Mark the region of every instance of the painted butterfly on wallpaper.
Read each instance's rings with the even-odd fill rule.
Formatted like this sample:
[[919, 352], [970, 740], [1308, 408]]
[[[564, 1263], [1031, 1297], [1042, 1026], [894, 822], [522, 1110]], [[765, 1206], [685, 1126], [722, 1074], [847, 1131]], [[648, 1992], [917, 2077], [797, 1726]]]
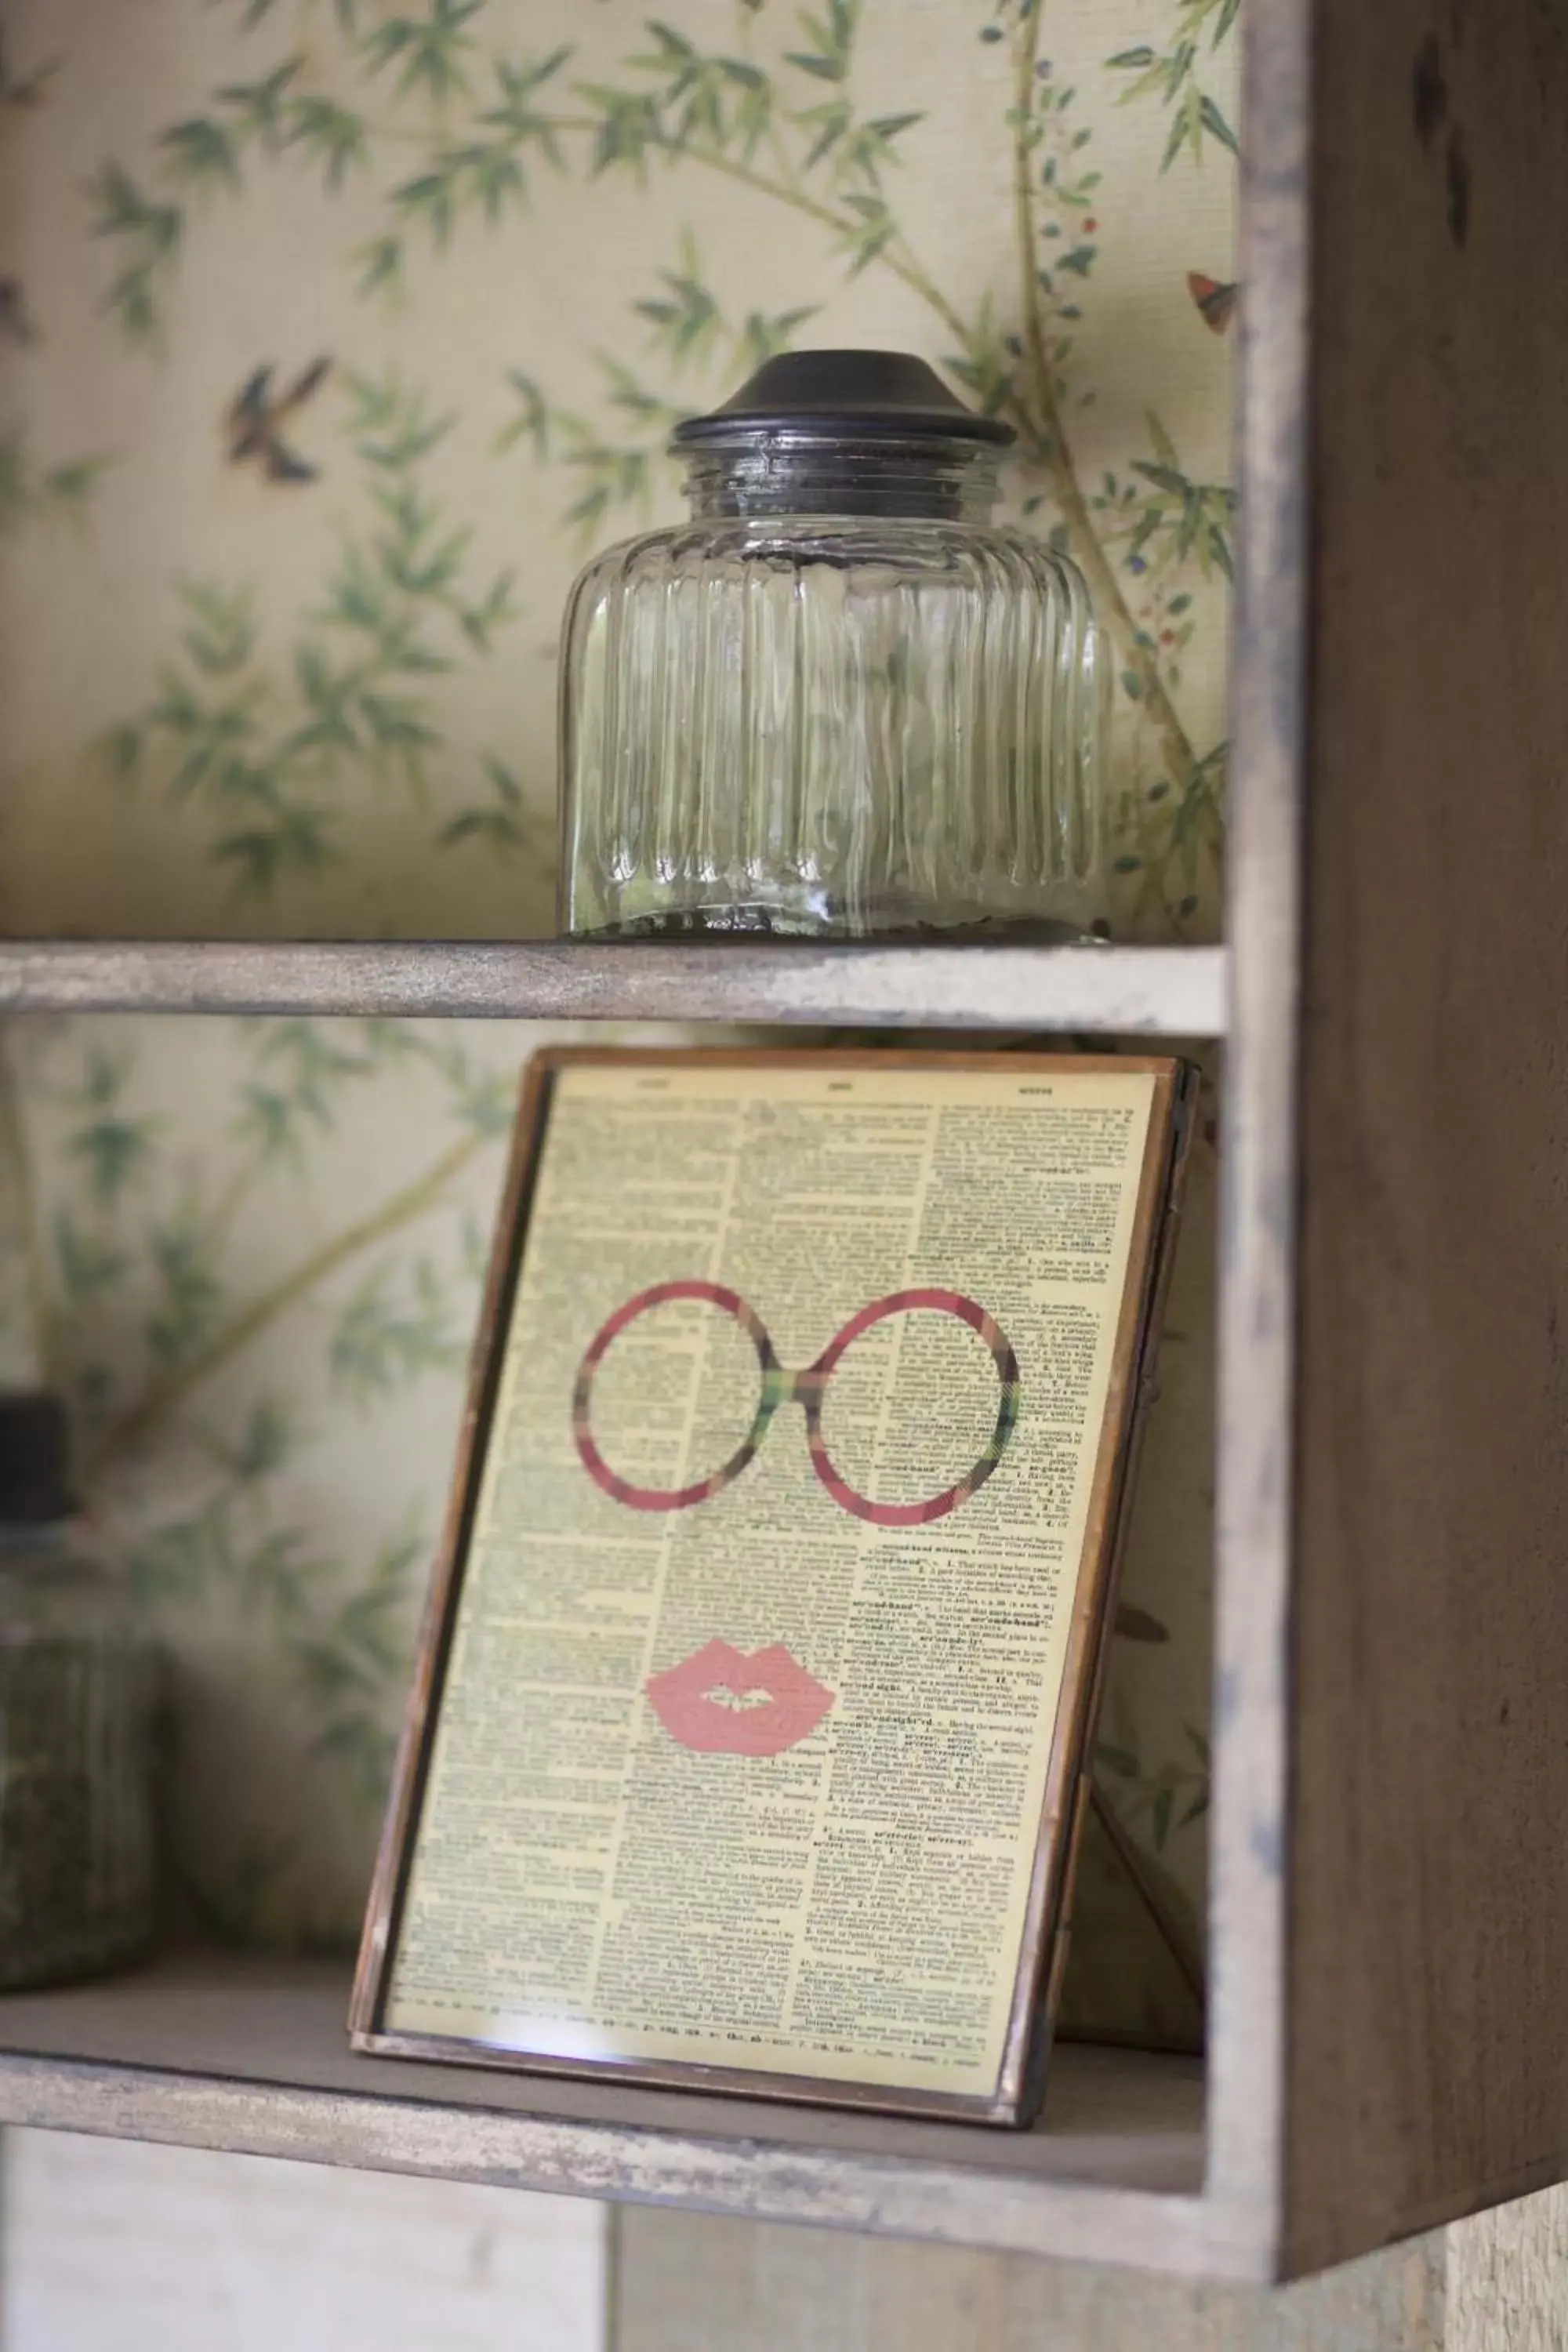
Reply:
[[1235, 316], [1241, 290], [1239, 283], [1217, 281], [1196, 271], [1188, 273], [1186, 282], [1191, 297], [1205, 323], [1215, 333], [1225, 333]]
[[322, 356], [309, 365], [287, 391], [273, 393], [274, 370], [268, 363], [257, 367], [233, 403], [226, 419], [228, 461], [236, 466], [257, 460], [269, 483], [303, 484], [318, 478], [318, 469], [300, 457], [282, 438], [283, 428], [309, 404], [329, 374], [332, 362]]

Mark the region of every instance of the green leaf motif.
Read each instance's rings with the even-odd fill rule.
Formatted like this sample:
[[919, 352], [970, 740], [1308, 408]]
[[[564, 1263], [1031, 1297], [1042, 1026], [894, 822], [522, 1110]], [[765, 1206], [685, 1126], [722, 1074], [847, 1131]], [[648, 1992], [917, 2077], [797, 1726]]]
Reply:
[[0, 538], [16, 535], [37, 521], [64, 520], [79, 529], [87, 520], [97, 486], [114, 461], [102, 455], [39, 467], [24, 429], [19, 426], [0, 433]]
[[274, 70], [258, 82], [227, 84], [217, 91], [219, 102], [233, 112], [236, 136], [241, 139], [254, 138], [271, 148], [279, 144], [284, 127], [284, 94], [303, 68], [304, 58], [297, 54], [284, 59]]
[[115, 243], [123, 257], [105, 299], [131, 341], [143, 344], [156, 341], [161, 324], [160, 289], [179, 251], [185, 220], [181, 206], [146, 194], [118, 163], [104, 163], [89, 188], [93, 236]]
[[538, 858], [545, 855], [552, 819], [547, 814], [527, 808], [521, 785], [515, 772], [492, 753], [484, 757], [481, 766], [490, 791], [489, 798], [465, 807], [440, 831], [441, 845], [452, 848], [471, 841], [504, 856], [526, 854]]
[[308, 158], [321, 166], [326, 189], [334, 194], [342, 189], [352, 172], [366, 170], [370, 161], [369, 133], [365, 118], [329, 96], [310, 93], [290, 102], [284, 118], [283, 142], [287, 146], [298, 149]]
[[1237, 138], [1217, 102], [1197, 81], [1202, 37], [1207, 30], [1209, 56], [1222, 46], [1236, 24], [1241, 0], [1174, 0], [1174, 27], [1170, 47], [1162, 49], [1144, 42], [1119, 51], [1106, 60], [1110, 69], [1131, 77], [1121, 94], [1121, 103], [1131, 103], [1152, 94], [1167, 108], [1170, 121], [1161, 169], [1166, 171], [1184, 151], [1201, 164], [1205, 135], [1237, 156], [1239, 152]]
[[401, 237], [383, 234], [357, 248], [355, 257], [361, 270], [356, 290], [363, 297], [399, 290], [402, 283], [404, 248]]
[[1202, 129], [1216, 139], [1233, 154], [1239, 158], [1240, 151], [1238, 139], [1213, 98], [1205, 95], [1200, 103], [1200, 121]]
[[223, 1289], [210, 1259], [206, 1240], [187, 1213], [149, 1229], [148, 1249], [161, 1299], [145, 1324], [146, 1342], [151, 1355], [164, 1366], [173, 1366], [192, 1352], [212, 1330], [221, 1304]]
[[324, 806], [296, 803], [290, 805], [276, 804], [269, 820], [226, 831], [217, 836], [212, 853], [215, 861], [231, 872], [238, 894], [269, 898], [285, 880], [310, 877], [342, 858], [331, 837], [330, 816]]
[[243, 668], [255, 649], [257, 632], [254, 593], [244, 589], [229, 593], [215, 583], [190, 581], [183, 584], [182, 600], [190, 617], [181, 641], [192, 663], [209, 677], [223, 677]]
[[647, 153], [664, 143], [663, 127], [657, 101], [646, 93], [622, 90], [604, 85], [581, 84], [577, 93], [595, 110], [597, 119], [592, 169], [596, 177], [623, 163], [632, 169], [640, 181], [645, 177]]
[[113, 1203], [135, 1180], [145, 1165], [153, 1129], [151, 1121], [105, 1116], [79, 1129], [68, 1147], [71, 1156], [86, 1164], [94, 1195], [104, 1203]]
[[240, 180], [236, 147], [227, 129], [212, 118], [192, 118], [165, 131], [159, 142], [167, 156], [174, 177], [197, 184], [219, 183], [237, 188]]
[[422, 90], [439, 104], [469, 90], [465, 59], [473, 48], [472, 37], [463, 29], [479, 12], [485, 0], [429, 0], [426, 16], [394, 16], [362, 36], [361, 52], [373, 76], [396, 65], [398, 91], [405, 95]]
[[332, 1376], [360, 1404], [406, 1385], [426, 1371], [456, 1370], [463, 1359], [464, 1342], [453, 1327], [450, 1297], [430, 1258], [422, 1256], [414, 1267], [411, 1292], [399, 1297], [395, 1271], [382, 1265], [365, 1278], [342, 1312], [331, 1345], [330, 1360]]
[[812, 47], [810, 50], [787, 52], [786, 62], [814, 79], [835, 82], [847, 81], [852, 68], [854, 45], [860, 12], [860, 0], [830, 0], [826, 17], [803, 11], [798, 21]]
[[[668, 290], [664, 297], [645, 299], [634, 304], [635, 312], [653, 323], [655, 345], [666, 349], [678, 363], [710, 351], [722, 328], [722, 315], [715, 295], [701, 280], [700, 257], [689, 231], [682, 239], [682, 268], [677, 271], [660, 271], [660, 281]], [[621, 373], [622, 401], [628, 378]]]
[[68, 1205], [62, 1203], [56, 1211], [53, 1224], [55, 1255], [65, 1298], [73, 1307], [85, 1307], [121, 1286], [132, 1263], [126, 1249], [115, 1246], [99, 1235], [83, 1230]]

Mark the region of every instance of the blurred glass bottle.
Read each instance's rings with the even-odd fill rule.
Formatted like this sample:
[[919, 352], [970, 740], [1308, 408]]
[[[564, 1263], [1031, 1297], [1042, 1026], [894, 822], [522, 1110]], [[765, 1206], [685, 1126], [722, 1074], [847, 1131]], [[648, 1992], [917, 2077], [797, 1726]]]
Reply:
[[963, 406], [925, 363], [903, 353], [816, 351], [768, 361], [721, 409], [677, 428], [694, 520], [613, 547], [581, 574], [566, 608], [562, 677], [562, 928], [574, 935], [1085, 936], [1103, 915], [1106, 744], [1110, 655], [1077, 566], [1034, 538], [993, 525], [999, 455], [1012, 429]]
[[44, 1394], [0, 1395], [0, 1989], [62, 1982], [110, 1970], [142, 1957], [153, 1941], [155, 1919], [153, 1757], [157, 1681], [156, 1655], [136, 1627], [122, 1588], [79, 1516], [69, 1481], [67, 1424], [60, 1401]]

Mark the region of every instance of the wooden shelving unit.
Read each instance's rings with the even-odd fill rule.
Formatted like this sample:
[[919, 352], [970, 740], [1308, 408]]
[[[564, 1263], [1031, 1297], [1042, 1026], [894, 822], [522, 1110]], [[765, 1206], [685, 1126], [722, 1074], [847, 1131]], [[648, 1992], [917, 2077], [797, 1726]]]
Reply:
[[[1001, 2249], [1193, 2270], [1257, 2269], [1255, 2251], [1217, 2240], [1205, 2197], [1204, 2069], [1198, 2062], [1064, 2045], [1039, 2126], [1023, 2135], [361, 2058], [347, 2048], [348, 1968], [192, 1954], [117, 1982], [0, 2000], [0, 2121], [581, 2193], [679, 2202], [753, 2217], [822, 2222]], [[25, 1013], [293, 1013], [889, 1026], [1216, 1040], [1227, 1028], [1227, 959], [1223, 949], [749, 947], [0, 942], [0, 1010]]]
[[1022, 2137], [369, 2061], [346, 2050], [342, 1976], [189, 1961], [111, 1986], [0, 2001], [0, 2119], [603, 2194], [1234, 2277], [1283, 2274], [1329, 2263], [1568, 2174], [1567, 1741], [1568, 1367], [1557, 1312], [1568, 1255], [1568, 1095], [1561, 1083], [1568, 985], [1568, 673], [1562, 657], [1568, 483], [1557, 461], [1568, 316], [1568, 20], [1531, 0], [1498, 0], [1484, 22], [1461, 0], [1247, 0], [1241, 573], [1235, 687], [1228, 950], [1189, 952], [21, 945], [0, 949], [0, 1004], [12, 1010], [300, 1011], [1001, 1027], [1225, 1038], [1210, 2051], [1203, 2070], [1147, 2057], [1062, 2051], [1040, 2126]]

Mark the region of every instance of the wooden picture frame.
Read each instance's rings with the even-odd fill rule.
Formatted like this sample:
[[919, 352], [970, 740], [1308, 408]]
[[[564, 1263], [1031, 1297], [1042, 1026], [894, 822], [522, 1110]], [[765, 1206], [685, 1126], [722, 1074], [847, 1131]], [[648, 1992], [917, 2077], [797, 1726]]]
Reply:
[[[1131, 1475], [1152, 1373], [1195, 1090], [1195, 1074], [1168, 1055], [826, 1050], [552, 1049], [536, 1055], [526, 1072], [475, 1349], [456, 1472], [366, 1916], [348, 2022], [355, 2049], [382, 2055], [579, 2075], [1009, 2126], [1027, 2125], [1037, 2111], [1066, 1950], [1072, 1868], [1089, 1789], [1089, 1761]], [[630, 1112], [633, 1087], [661, 1088], [660, 1111], [700, 1102], [721, 1077], [725, 1092], [749, 1078], [754, 1093], [865, 1114], [900, 1095], [947, 1110], [1003, 1108], [1025, 1142], [1069, 1103], [1109, 1105], [1125, 1145], [1115, 1209], [1117, 1248], [1089, 1278], [1106, 1284], [1094, 1344], [1100, 1410], [1085, 1417], [1072, 1475], [1079, 1484], [1082, 1538], [1060, 1578], [1066, 1635], [1052, 1633], [1057, 1679], [1041, 1683], [1034, 1765], [1044, 1769], [1040, 1803], [1018, 1822], [1019, 1935], [1006, 1954], [1005, 2014], [988, 2043], [995, 2063], [984, 2084], [950, 2085], [957, 2063], [910, 2060], [908, 2079], [864, 2079], [826, 2067], [746, 2064], [604, 2045], [611, 2030], [589, 2020], [581, 2040], [507, 2013], [500, 2032], [433, 2030], [425, 2006], [399, 1990], [398, 1966], [432, 1772], [524, 1273], [537, 1193], [563, 1099], [623, 1096]], [[772, 1346], [757, 1340], [764, 1397], [805, 1404], [812, 1467], [832, 1498], [837, 1479], [819, 1442], [827, 1377], [847, 1339], [882, 1317], [944, 1304], [986, 1340], [1003, 1381], [994, 1449], [936, 1501], [898, 1505], [837, 1496], [858, 1520], [910, 1527], [957, 1510], [996, 1468], [1030, 1385], [1003, 1333], [972, 1297], [906, 1288], [860, 1312], [805, 1372], [766, 1371]], [[674, 1295], [726, 1300], [736, 1321], [758, 1319], [731, 1289], [677, 1281], [640, 1293], [608, 1320], [591, 1313], [572, 1345], [578, 1360], [571, 1433], [580, 1461], [611, 1499], [667, 1516], [718, 1493], [753, 1456], [743, 1445], [719, 1477], [668, 1492], [633, 1486], [606, 1468], [588, 1431], [587, 1386], [614, 1336], [638, 1312]], [[637, 1709], [652, 1680], [641, 1676], [627, 1703]], [[849, 2050], [848, 2068], [873, 2062]], [[752, 1426], [766, 1430], [770, 1402]]]

